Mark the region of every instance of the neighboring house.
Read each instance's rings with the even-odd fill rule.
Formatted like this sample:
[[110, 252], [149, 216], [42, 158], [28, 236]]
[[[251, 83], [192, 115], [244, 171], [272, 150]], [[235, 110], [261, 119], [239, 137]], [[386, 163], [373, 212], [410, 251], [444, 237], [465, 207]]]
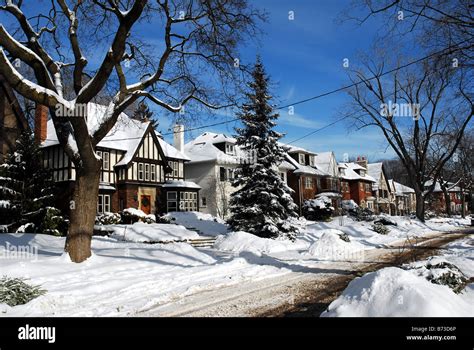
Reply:
[[[450, 199], [450, 203], [451, 213], [460, 214], [462, 211], [463, 198], [466, 211], [467, 213], [468, 207], [468, 203], [466, 199], [466, 190], [463, 197], [463, 195], [460, 187], [453, 183], [447, 182], [446, 185], [448, 194]], [[433, 211], [438, 214], [441, 213], [446, 213], [446, 202], [444, 193], [438, 180], [434, 187], [433, 191], [427, 199], [427, 209]], [[428, 180], [430, 181], [425, 182], [425, 189], [428, 189], [432, 184], [432, 180]]]
[[[362, 208], [367, 208], [373, 211], [374, 210], [375, 198], [372, 193], [372, 185], [377, 182], [375, 179], [367, 174], [366, 166], [351, 162], [353, 163], [340, 163], [339, 167], [341, 183], [341, 192], [343, 200], [352, 200]], [[359, 163], [366, 164], [366, 163], [359, 161]]]
[[367, 164], [367, 174], [376, 180], [372, 187], [372, 194], [375, 198], [374, 207], [375, 214], [379, 214], [383, 213], [388, 214], [395, 215], [396, 210], [391, 188], [386, 175], [384, 167], [382, 161], [377, 163], [373, 163]]
[[326, 174], [321, 178], [320, 183], [320, 188], [318, 188], [318, 194], [327, 196], [332, 199], [332, 203], [334, 208], [340, 208], [342, 195], [341, 194], [341, 185], [339, 175], [339, 167], [337, 161], [333, 152], [329, 151], [327, 152], [320, 152], [316, 153], [315, 158], [315, 165]]
[[[122, 112], [115, 125], [96, 147], [97, 154], [102, 157], [102, 166], [97, 207], [97, 213], [110, 212], [117, 212], [127, 208], [135, 208], [140, 209], [146, 213], [162, 213], [170, 211], [188, 210], [199, 210], [199, 186], [191, 182], [185, 180], [185, 174], [184, 163], [188, 161], [187, 157], [172, 146], [166, 143], [153, 129], [150, 122], [145, 122], [132, 119]], [[62, 196], [58, 199], [58, 203], [62, 203], [61, 209], [68, 209], [69, 204], [75, 179], [75, 167], [59, 145], [52, 119], [46, 123], [40, 124], [46, 126], [46, 130], [41, 129], [41, 135], [46, 135], [41, 144], [43, 151], [45, 167], [52, 169], [54, 179], [62, 190]], [[97, 122], [99, 116], [105, 112], [105, 106], [89, 103], [87, 116], [91, 129], [92, 123]], [[47, 115], [43, 115], [42, 120], [46, 121]]]
[[[201, 187], [200, 198], [200, 211], [223, 218], [229, 214], [228, 208], [230, 195], [237, 189], [231, 185], [235, 170], [239, 164], [254, 162], [252, 155], [249, 155], [242, 151], [236, 144], [236, 139], [223, 134], [218, 134], [210, 132], [206, 132], [184, 145], [184, 154], [191, 159], [185, 165], [187, 176], [190, 180], [195, 182]], [[278, 168], [279, 173], [284, 180], [287, 181], [288, 171], [293, 168], [288, 162], [284, 161]]]
[[2, 163], [8, 153], [15, 151], [16, 141], [22, 132], [29, 130], [28, 122], [11, 87], [6, 82], [0, 74], [0, 163]]
[[295, 202], [299, 207], [301, 216], [303, 204], [306, 200], [314, 199], [318, 193], [322, 193], [323, 185], [326, 192], [337, 192], [337, 182], [333, 184], [331, 175], [323, 170], [317, 165], [315, 160], [317, 154], [315, 153], [299, 147], [281, 144], [287, 151], [286, 161], [293, 167], [288, 173], [288, 184], [293, 191], [293, 198]]
[[404, 185], [397, 182], [392, 179], [388, 180], [392, 194], [393, 194], [395, 207], [395, 215], [407, 215], [416, 212], [416, 198], [414, 189], [410, 187]]

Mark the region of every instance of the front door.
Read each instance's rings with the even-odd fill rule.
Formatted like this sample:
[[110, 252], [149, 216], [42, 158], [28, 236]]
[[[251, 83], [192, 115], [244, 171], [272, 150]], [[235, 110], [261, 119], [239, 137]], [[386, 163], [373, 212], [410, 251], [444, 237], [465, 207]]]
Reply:
[[140, 202], [140, 209], [146, 214], [150, 214], [151, 212], [151, 196], [149, 195], [141, 195]]

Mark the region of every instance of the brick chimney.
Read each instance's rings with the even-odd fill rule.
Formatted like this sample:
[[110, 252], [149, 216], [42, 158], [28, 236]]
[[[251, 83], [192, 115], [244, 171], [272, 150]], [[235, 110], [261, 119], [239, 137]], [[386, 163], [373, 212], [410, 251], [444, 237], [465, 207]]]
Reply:
[[35, 142], [39, 144], [46, 140], [47, 136], [47, 125], [48, 111], [48, 107], [40, 104], [36, 104], [35, 116], [34, 125], [34, 136]]
[[178, 125], [175, 125], [173, 130], [174, 134], [174, 146], [178, 151], [183, 152], [184, 150], [184, 125], [180, 124], [176, 124]]
[[368, 162], [366, 157], [364, 156], [358, 156], [356, 162], [359, 165], [365, 168], [366, 170], [367, 168], [367, 166]]

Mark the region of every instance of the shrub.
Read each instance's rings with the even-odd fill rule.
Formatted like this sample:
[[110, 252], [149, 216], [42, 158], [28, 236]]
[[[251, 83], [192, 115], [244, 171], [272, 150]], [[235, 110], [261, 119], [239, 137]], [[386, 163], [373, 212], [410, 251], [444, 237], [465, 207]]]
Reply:
[[170, 216], [166, 216], [162, 215], [164, 216], [158, 216], [156, 219], [156, 223], [169, 224], [173, 221], [171, 220], [176, 220], [173, 218], [168, 217]]
[[33, 299], [46, 293], [46, 290], [41, 289], [40, 286], [34, 286], [24, 283], [25, 279], [19, 278], [10, 278], [5, 276], [0, 279], [0, 303], [4, 303], [12, 307], [18, 305], [26, 304]]
[[372, 221], [373, 219], [373, 212], [367, 208], [355, 207], [357, 208], [349, 210], [349, 214], [357, 221]]
[[103, 213], [96, 216], [95, 223], [97, 225], [110, 225], [119, 224], [122, 220], [121, 216], [119, 213], [115, 213], [105, 212], [107, 213]]
[[382, 235], [386, 235], [390, 232], [389, 228], [380, 223], [374, 223], [371, 228], [373, 231], [377, 233]]
[[306, 219], [316, 221], [325, 221], [329, 220], [334, 211], [331, 200], [327, 196], [322, 196], [316, 199], [306, 200], [303, 205], [303, 215]]
[[42, 221], [40, 227], [40, 231], [45, 234], [48, 234], [56, 236], [63, 236], [67, 235], [69, 224], [69, 220], [62, 216], [60, 210], [56, 208], [52, 207], [47, 207]]
[[388, 217], [384, 216], [382, 216], [374, 220], [374, 224], [378, 224], [387, 225], [397, 226], [397, 223]]
[[26, 223], [17, 228], [16, 233], [34, 233], [36, 227], [34, 223]]
[[350, 239], [347, 233], [341, 233], [340, 235], [339, 233], [339, 238], [342, 240], [346, 242], [350, 242]]
[[141, 210], [133, 208], [127, 208], [122, 211], [121, 215], [122, 219], [121, 222], [124, 224], [132, 224], [141, 221], [149, 224], [157, 222], [156, 221], [156, 216], [153, 214], [146, 214]]

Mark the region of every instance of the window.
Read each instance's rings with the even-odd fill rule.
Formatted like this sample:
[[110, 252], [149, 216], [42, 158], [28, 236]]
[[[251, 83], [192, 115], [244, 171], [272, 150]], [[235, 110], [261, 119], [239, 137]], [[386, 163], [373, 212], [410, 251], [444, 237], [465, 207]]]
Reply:
[[371, 202], [367, 202], [368, 209], [373, 210], [373, 203]]
[[173, 161], [169, 161], [169, 165], [172, 169], [172, 176], [175, 177], [179, 177], [179, 162]]
[[97, 212], [99, 213], [110, 212], [111, 210], [111, 202], [110, 195], [105, 195], [99, 194], [98, 199], [97, 208]]
[[230, 144], [226, 144], [226, 153], [229, 154], [234, 154], [234, 145]]
[[365, 170], [360, 170], [360, 176], [364, 177], [366, 173], [365, 174]]
[[371, 192], [371, 188], [370, 184], [366, 184], [365, 186], [366, 190], [366, 192]]
[[203, 207], [207, 207], [207, 198], [205, 197], [201, 197], [201, 206]]
[[103, 169], [105, 170], [109, 170], [110, 168], [110, 153], [108, 152], [103, 152], [102, 158], [103, 162]]
[[315, 164], [314, 160], [314, 156], [310, 155], [309, 158], [309, 164], [310, 166], [314, 166]]
[[219, 177], [220, 177], [220, 181], [225, 181], [227, 180], [226, 175], [226, 169], [224, 167], [220, 167], [219, 172], [220, 172]]
[[309, 177], [305, 177], [305, 188], [308, 189], [312, 189], [313, 187], [313, 178]]
[[149, 164], [145, 164], [145, 181], [149, 181], [150, 177], [150, 168]]
[[150, 178], [152, 182], [155, 182], [156, 180], [156, 165], [152, 164], [151, 167], [151, 171]]
[[359, 183], [359, 187], [360, 191], [363, 191], [364, 189], [364, 184], [363, 183]]
[[177, 209], [177, 192], [173, 191], [169, 192], [167, 192], [167, 211], [176, 211]]
[[139, 180], [143, 180], [143, 163], [138, 163], [138, 178]]
[[232, 180], [234, 177], [234, 169], [229, 168], [228, 170], [227, 168], [227, 179]]
[[339, 172], [340, 176], [345, 176], [345, 169], [341, 168], [340, 167]]
[[282, 180], [286, 182], [286, 173], [284, 172], [280, 172], [280, 176]]
[[304, 165], [305, 163], [305, 155], [300, 153], [299, 156], [299, 163]]

